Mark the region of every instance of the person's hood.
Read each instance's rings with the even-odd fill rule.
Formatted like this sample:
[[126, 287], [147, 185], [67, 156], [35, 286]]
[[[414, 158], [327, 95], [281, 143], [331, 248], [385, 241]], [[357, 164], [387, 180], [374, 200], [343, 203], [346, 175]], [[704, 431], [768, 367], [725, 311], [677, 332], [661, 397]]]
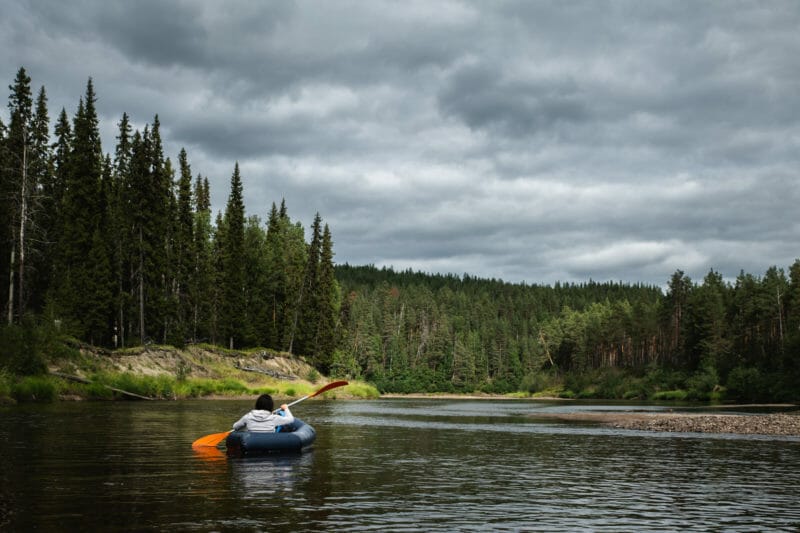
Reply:
[[263, 410], [252, 410], [250, 413], [250, 418], [255, 421], [260, 422], [268, 421], [267, 420], [274, 415], [271, 411]]

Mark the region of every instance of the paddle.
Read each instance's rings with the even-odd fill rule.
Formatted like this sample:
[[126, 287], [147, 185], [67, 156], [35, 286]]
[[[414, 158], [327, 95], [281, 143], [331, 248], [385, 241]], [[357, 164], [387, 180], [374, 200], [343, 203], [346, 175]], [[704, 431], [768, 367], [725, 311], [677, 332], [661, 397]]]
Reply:
[[[196, 440], [192, 444], [192, 448], [205, 447], [216, 447], [231, 431], [224, 432], [207, 435]], [[326, 385], [315, 392], [313, 394], [307, 395], [287, 405], [289, 407], [297, 404], [305, 400], [319, 395], [332, 389], [347, 385], [348, 381], [336, 381]]]

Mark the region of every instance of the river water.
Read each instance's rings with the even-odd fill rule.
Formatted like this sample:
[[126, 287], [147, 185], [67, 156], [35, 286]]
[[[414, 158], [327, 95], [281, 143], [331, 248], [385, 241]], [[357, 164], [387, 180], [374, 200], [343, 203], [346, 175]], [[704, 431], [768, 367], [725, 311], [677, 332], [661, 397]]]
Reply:
[[[587, 423], [538, 419], [535, 414], [576, 410], [577, 404], [528, 401], [382, 399], [373, 401], [308, 401], [295, 406], [294, 413], [318, 430], [314, 448], [301, 455], [237, 459], [213, 449], [200, 455], [189, 444], [200, 436], [225, 430], [252, 405], [252, 401], [86, 402], [0, 407], [0, 531], [468, 531], [800, 531], [800, 439], [788, 437], [718, 436], [628, 431]], [[658, 409], [658, 407], [593, 405], [591, 409]]]

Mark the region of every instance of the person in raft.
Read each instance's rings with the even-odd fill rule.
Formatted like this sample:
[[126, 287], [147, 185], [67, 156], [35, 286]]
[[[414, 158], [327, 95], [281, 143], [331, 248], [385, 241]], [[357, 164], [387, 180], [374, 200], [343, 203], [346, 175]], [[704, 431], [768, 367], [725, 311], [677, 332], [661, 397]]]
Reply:
[[273, 432], [280, 431], [279, 426], [285, 426], [293, 423], [295, 419], [286, 404], [281, 405], [282, 415], [279, 412], [273, 413], [273, 398], [268, 394], [262, 394], [257, 400], [254, 408], [233, 424], [233, 430], [245, 429], [254, 432]]

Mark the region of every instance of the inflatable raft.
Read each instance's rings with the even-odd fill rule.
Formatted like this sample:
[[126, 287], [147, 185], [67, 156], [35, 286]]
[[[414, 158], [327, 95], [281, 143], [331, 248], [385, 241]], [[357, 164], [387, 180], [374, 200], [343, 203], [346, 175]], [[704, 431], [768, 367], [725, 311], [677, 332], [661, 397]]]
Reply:
[[281, 431], [276, 433], [241, 431], [233, 431], [227, 437], [225, 442], [228, 456], [246, 456], [293, 452], [298, 453], [312, 445], [317, 435], [313, 427], [296, 418], [292, 424], [281, 427]]

